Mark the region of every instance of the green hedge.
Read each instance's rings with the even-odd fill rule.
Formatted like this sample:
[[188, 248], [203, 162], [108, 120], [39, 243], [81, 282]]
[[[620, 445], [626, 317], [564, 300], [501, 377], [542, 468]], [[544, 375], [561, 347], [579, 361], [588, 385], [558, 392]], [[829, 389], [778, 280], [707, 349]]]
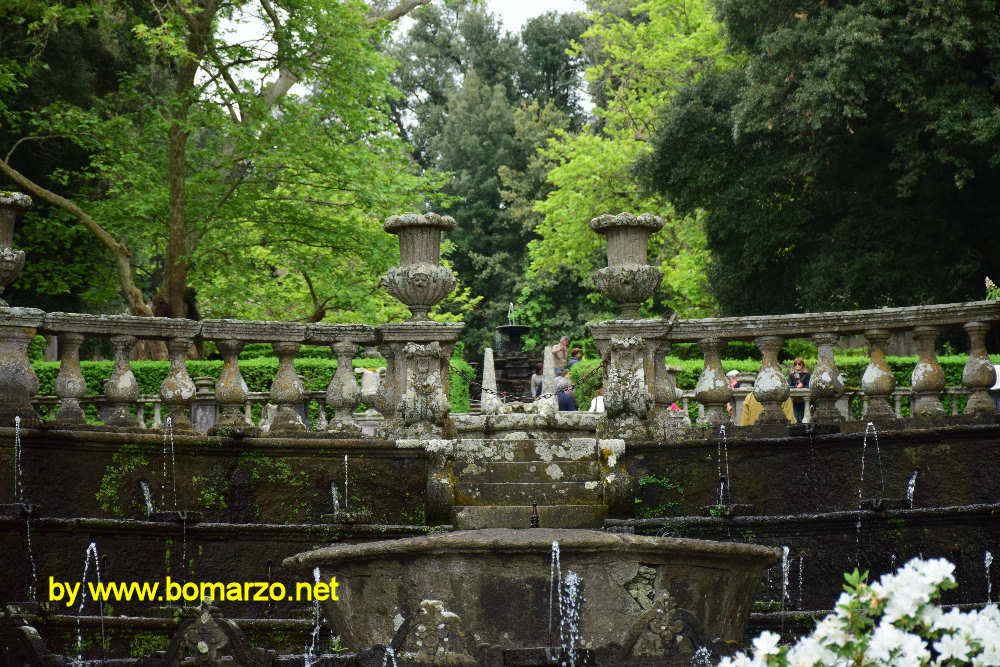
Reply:
[[[306, 358], [296, 358], [295, 369], [302, 377], [307, 390], [325, 390], [337, 367], [336, 359]], [[240, 370], [250, 390], [255, 392], [269, 391], [278, 366], [277, 358], [261, 358], [240, 361]], [[169, 361], [132, 361], [132, 368], [142, 394], [157, 395], [161, 384], [168, 372]], [[469, 388], [467, 380], [458, 372], [459, 368], [468, 378], [474, 375], [471, 367], [461, 359], [452, 359], [450, 378], [450, 405], [453, 412], [467, 412], [469, 405]], [[88, 395], [99, 395], [103, 393], [103, 383], [111, 374], [114, 365], [114, 361], [81, 361], [81, 367], [88, 389]], [[59, 368], [59, 362], [34, 362], [33, 367], [39, 379], [39, 395], [55, 395], [55, 381]], [[218, 379], [222, 366], [221, 360], [194, 360], [185, 363], [191, 377], [207, 376]], [[354, 368], [377, 368], [385, 365], [385, 361], [378, 358], [362, 358], [353, 360]]]

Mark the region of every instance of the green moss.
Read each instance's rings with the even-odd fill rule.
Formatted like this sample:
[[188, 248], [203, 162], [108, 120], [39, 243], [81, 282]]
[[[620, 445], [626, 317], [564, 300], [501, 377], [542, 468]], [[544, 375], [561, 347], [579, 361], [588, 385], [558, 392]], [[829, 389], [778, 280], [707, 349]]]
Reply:
[[165, 635], [152, 632], [140, 632], [135, 635], [130, 644], [129, 653], [130, 657], [136, 658], [147, 657], [157, 651], [167, 650], [169, 643], [169, 638]]
[[101, 509], [115, 516], [125, 516], [121, 494], [128, 475], [139, 469], [149, 465], [149, 458], [143, 454], [139, 446], [126, 444], [112, 455], [112, 462], [106, 467], [100, 482], [96, 497]]

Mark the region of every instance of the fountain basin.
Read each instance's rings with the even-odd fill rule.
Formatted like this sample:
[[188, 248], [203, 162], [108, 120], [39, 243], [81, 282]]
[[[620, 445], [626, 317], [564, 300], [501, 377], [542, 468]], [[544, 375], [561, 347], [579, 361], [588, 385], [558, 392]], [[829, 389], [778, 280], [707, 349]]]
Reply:
[[581, 577], [584, 601], [580, 613], [580, 646], [608, 656], [615, 654], [626, 637], [640, 624], [640, 615], [652, 607], [654, 592], [669, 591], [677, 607], [690, 613], [706, 640], [740, 641], [748, 617], [754, 585], [766, 568], [780, 560], [780, 550], [755, 545], [676, 538], [661, 538], [572, 529], [488, 529], [457, 532], [397, 540], [325, 547], [286, 558], [283, 565], [306, 574], [318, 567], [324, 580], [337, 576], [340, 600], [324, 602], [325, 618], [349, 647], [357, 649], [390, 642], [404, 617], [416, 621], [422, 599], [440, 600], [446, 609], [460, 616], [466, 643], [461, 651], [472, 655], [482, 644], [514, 648], [558, 645], [558, 599], [552, 612], [554, 633], [550, 633], [551, 543], [559, 541], [563, 577], [571, 570]]

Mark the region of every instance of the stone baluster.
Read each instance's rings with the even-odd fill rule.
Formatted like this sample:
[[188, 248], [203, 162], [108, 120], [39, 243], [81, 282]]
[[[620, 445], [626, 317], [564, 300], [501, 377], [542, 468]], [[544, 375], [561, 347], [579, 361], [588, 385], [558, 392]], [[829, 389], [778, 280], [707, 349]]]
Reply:
[[85, 423], [84, 412], [79, 401], [86, 393], [86, 383], [81, 370], [79, 352], [84, 336], [79, 333], [60, 333], [58, 337], [58, 346], [60, 359], [60, 367], [55, 383], [55, 389], [60, 401], [60, 405], [55, 422], [62, 426], [71, 426]]
[[869, 346], [869, 353], [870, 361], [863, 374], [861, 385], [866, 401], [863, 418], [867, 420], [878, 419], [892, 419], [895, 415], [888, 399], [895, 387], [895, 378], [886, 361], [884, 349], [890, 335], [889, 331], [881, 329], [865, 330], [864, 335]]
[[986, 322], [974, 321], [966, 323], [963, 327], [968, 335], [970, 343], [970, 349], [967, 361], [963, 370], [962, 382], [971, 393], [966, 404], [965, 415], [988, 415], [996, 412], [996, 407], [988, 391], [996, 382], [996, 372], [986, 350], [985, 339], [991, 326]]
[[812, 401], [811, 422], [819, 424], [836, 424], [845, 420], [836, 406], [844, 391], [844, 386], [840, 371], [835, 362], [833, 349], [838, 340], [837, 334], [824, 332], [815, 334], [811, 337], [817, 346], [817, 362], [811, 375], [809, 389], [810, 397]]
[[[19, 326], [15, 324], [0, 327], [0, 426], [14, 426], [15, 417], [20, 417], [21, 426], [36, 426], [40, 424], [40, 420], [30, 401], [38, 390], [38, 380], [28, 358], [28, 348], [37, 331], [36, 326]], [[12, 316], [9, 320], [16, 320], [18, 316]], [[37, 317], [39, 325], [42, 318]]]
[[936, 326], [918, 326], [913, 329], [913, 337], [916, 343], [919, 358], [911, 377], [912, 400], [911, 405], [911, 415], [915, 417], [932, 417], [945, 415], [945, 411], [940, 398], [946, 381], [944, 372], [938, 361], [935, 346], [939, 331]]
[[196, 386], [189, 374], [186, 367], [186, 361], [189, 349], [194, 342], [189, 338], [176, 337], [168, 340], [167, 345], [170, 367], [167, 375], [160, 387], [160, 394], [166, 413], [166, 418], [171, 420], [172, 426], [175, 431], [190, 431], [193, 427], [190, 413], [193, 400], [196, 393]]
[[362, 433], [353, 416], [361, 398], [361, 392], [353, 370], [353, 358], [358, 345], [352, 341], [337, 341], [330, 345], [337, 359], [337, 368], [327, 388], [325, 403], [334, 410], [326, 429], [337, 437], [348, 438], [362, 438]]
[[761, 336], [754, 339], [754, 343], [762, 353], [762, 364], [755, 380], [753, 394], [757, 401], [761, 403], [763, 410], [758, 420], [759, 424], [785, 424], [789, 421], [784, 414], [781, 406], [790, 396], [788, 382], [778, 362], [778, 355], [784, 342], [782, 336]]
[[677, 388], [675, 378], [676, 367], [669, 367], [666, 363], [666, 357], [669, 352], [670, 346], [669, 342], [663, 341], [651, 341], [653, 360], [653, 367], [652, 390], [653, 405], [651, 430], [654, 436], [667, 437], [670, 431], [686, 425], [680, 411], [671, 410], [671, 406], [679, 399], [680, 393]]
[[726, 342], [718, 338], [703, 338], [697, 342], [704, 355], [704, 367], [695, 387], [695, 399], [704, 406], [705, 410], [699, 422], [715, 426], [727, 423], [729, 419], [725, 406], [732, 400], [732, 392], [721, 364], [721, 353]]
[[297, 433], [308, 430], [298, 410], [298, 406], [304, 401], [305, 392], [303, 384], [294, 368], [294, 360], [300, 348], [300, 342], [281, 341], [272, 343], [272, 347], [279, 361], [276, 375], [271, 386], [270, 399], [277, 407], [275, 415], [270, 427], [270, 433], [281, 432]]
[[248, 389], [239, 367], [239, 356], [245, 344], [244, 340], [230, 339], [216, 340], [217, 346], [223, 358], [223, 365], [215, 387], [215, 394], [219, 412], [215, 427], [215, 433], [222, 429], [232, 429], [241, 430], [251, 428], [252, 424], [246, 412]]
[[125, 427], [136, 427], [139, 421], [131, 415], [130, 408], [137, 403], [139, 395], [139, 386], [130, 365], [132, 351], [137, 341], [136, 337], [129, 335], [117, 335], [110, 338], [114, 353], [115, 361], [115, 366], [110, 377], [105, 382], [105, 396], [108, 406], [108, 411], [105, 421], [108, 426]]
[[376, 393], [372, 396], [365, 395], [361, 398], [366, 404], [370, 404], [383, 416], [387, 428], [396, 419], [401, 395], [405, 365], [402, 352], [403, 348], [403, 343], [394, 342], [381, 344], [377, 347], [386, 364], [385, 371], [381, 374]]

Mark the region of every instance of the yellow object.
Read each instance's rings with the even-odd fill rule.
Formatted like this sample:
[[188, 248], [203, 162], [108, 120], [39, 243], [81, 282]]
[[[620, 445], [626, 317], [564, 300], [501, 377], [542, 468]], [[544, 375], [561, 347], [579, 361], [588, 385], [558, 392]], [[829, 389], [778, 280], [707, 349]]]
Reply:
[[[744, 400], [743, 406], [738, 425], [745, 426], [755, 424], [763, 411], [763, 407], [751, 391]], [[793, 424], [797, 423], [794, 415], [791, 397], [781, 404], [781, 408], [789, 423]]]

